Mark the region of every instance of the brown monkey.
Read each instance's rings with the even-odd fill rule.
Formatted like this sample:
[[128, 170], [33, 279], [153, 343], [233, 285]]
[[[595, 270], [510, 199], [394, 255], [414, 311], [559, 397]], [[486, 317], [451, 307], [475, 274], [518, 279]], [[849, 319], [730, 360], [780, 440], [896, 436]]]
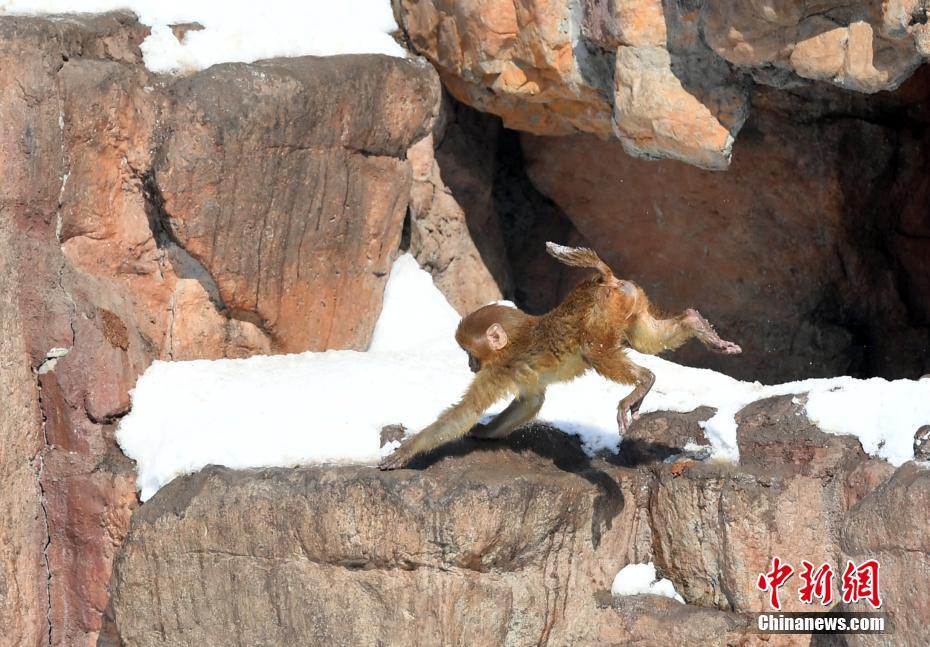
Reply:
[[633, 363], [624, 351], [625, 347], [652, 355], [676, 348], [694, 336], [715, 353], [740, 354], [740, 346], [721, 339], [710, 324], [693, 308], [676, 317], [659, 318], [642, 289], [633, 283], [616, 278], [608, 266], [591, 250], [547, 243], [548, 253], [567, 265], [597, 269], [598, 275], [577, 285], [557, 308], [538, 318], [502, 305], [487, 305], [463, 318], [456, 332], [456, 341], [468, 353], [470, 368], [477, 374], [460, 402], [443, 412], [437, 420], [382, 461], [381, 469], [401, 468], [414, 457], [462, 436], [472, 428], [485, 410], [502, 397], [513, 396], [513, 402], [487, 425], [478, 425], [471, 435], [486, 438], [501, 438], [534, 417], [541, 409], [548, 384], [571, 380], [591, 368], [610, 380], [636, 387], [619, 403], [617, 419], [622, 433], [628, 428], [628, 416], [636, 420], [643, 399], [655, 382], [654, 373]]

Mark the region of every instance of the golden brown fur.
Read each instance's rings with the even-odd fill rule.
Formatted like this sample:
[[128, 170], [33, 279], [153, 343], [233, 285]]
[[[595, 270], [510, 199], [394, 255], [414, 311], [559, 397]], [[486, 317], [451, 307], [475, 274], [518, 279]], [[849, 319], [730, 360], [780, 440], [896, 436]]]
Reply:
[[710, 349], [729, 354], [740, 353], [740, 346], [720, 339], [707, 321], [693, 309], [673, 318], [658, 318], [643, 290], [632, 282], [617, 279], [609, 268], [591, 249], [572, 248], [546, 243], [550, 254], [566, 264], [596, 269], [599, 275], [579, 283], [555, 309], [538, 318], [500, 304], [485, 306], [463, 318], [456, 332], [456, 340], [468, 354], [470, 366], [478, 372], [461, 401], [440, 415], [436, 422], [409, 439], [381, 464], [382, 469], [400, 468], [415, 456], [462, 436], [474, 426], [483, 412], [501, 397], [514, 396], [513, 402], [488, 425], [478, 425], [472, 432], [473, 437], [500, 438], [536, 416], [543, 403], [547, 385], [570, 380], [591, 368], [612, 381], [634, 385], [635, 389], [618, 404], [618, 424], [623, 432], [628, 427], [627, 416], [638, 417], [639, 406], [656, 379], [652, 372], [631, 362], [624, 350], [629, 347], [649, 355], [676, 348], [694, 336]]

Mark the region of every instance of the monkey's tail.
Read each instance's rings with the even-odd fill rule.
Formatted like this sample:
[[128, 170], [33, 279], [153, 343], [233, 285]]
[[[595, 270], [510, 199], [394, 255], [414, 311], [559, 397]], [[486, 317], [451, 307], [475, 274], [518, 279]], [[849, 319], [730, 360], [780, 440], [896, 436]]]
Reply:
[[570, 266], [596, 269], [602, 275], [604, 279], [609, 281], [614, 278], [613, 273], [608, 265], [600, 259], [596, 253], [591, 249], [582, 247], [570, 247], [561, 245], [551, 242], [546, 242], [546, 248], [548, 253], [561, 262]]

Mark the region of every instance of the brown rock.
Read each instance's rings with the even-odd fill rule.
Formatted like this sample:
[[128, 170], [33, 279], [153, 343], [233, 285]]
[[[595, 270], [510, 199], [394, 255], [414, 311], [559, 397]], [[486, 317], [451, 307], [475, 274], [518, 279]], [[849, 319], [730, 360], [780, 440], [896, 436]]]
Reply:
[[[148, 31], [128, 14], [60, 19], [0, 16], [0, 123], [0, 163], [5, 177], [0, 189], [0, 309], [0, 389], [3, 393], [0, 515], [6, 532], [0, 552], [0, 620], [10, 644], [93, 645], [99, 632], [113, 554], [128, 529], [129, 514], [137, 504], [133, 468], [114, 446], [113, 423], [129, 409], [128, 391], [153, 359], [242, 357], [273, 348], [262, 314], [224, 303], [222, 292], [243, 270], [267, 312], [281, 313], [290, 297], [279, 274], [285, 265], [289, 281], [298, 268], [284, 259], [300, 250], [296, 236], [286, 245], [267, 274], [252, 266], [220, 267], [221, 282], [172, 238], [154, 168], [178, 182], [181, 127], [167, 140], [160, 128], [176, 124], [177, 101], [198, 84], [198, 101], [226, 101], [201, 77], [175, 82], [151, 76], [143, 67], [138, 46]], [[376, 57], [347, 58], [341, 64], [302, 59], [284, 65], [240, 66], [226, 78], [231, 83], [263, 77], [280, 92], [254, 97], [254, 124], [278, 139], [261, 142], [261, 133], [234, 138], [235, 127], [218, 107], [208, 121], [182, 122], [189, 129], [213, 127], [227, 138], [208, 153], [247, 173], [211, 192], [214, 205], [238, 204], [236, 216], [251, 220], [229, 234], [257, 231], [259, 215], [307, 210], [298, 191], [313, 192], [300, 178], [329, 168], [332, 189], [312, 212], [331, 229], [330, 252], [347, 254], [344, 235], [365, 237], [351, 262], [369, 274], [361, 283], [346, 281], [337, 264], [329, 263], [327, 298], [351, 305], [361, 344], [379, 306], [383, 275], [396, 247], [409, 190], [408, 146], [425, 134], [439, 92], [433, 71], [419, 64]], [[266, 200], [272, 205], [276, 163], [299, 190], [285, 197], [295, 201], [249, 212], [237, 196], [257, 176], [267, 185]], [[334, 93], [324, 105], [302, 102], [301, 83], [315, 87], [325, 82]], [[281, 118], [278, 131], [261, 120], [278, 110], [293, 110], [298, 117]], [[217, 237], [218, 242], [253, 251], [248, 235], [245, 241]], [[242, 163], [263, 150], [260, 167]], [[367, 117], [355, 108], [360, 102], [375, 106]], [[307, 243], [302, 251], [319, 255], [321, 248]], [[329, 333], [304, 326], [324, 342]], [[343, 86], [331, 82], [331, 77], [345, 74]], [[270, 290], [264, 282], [272, 277], [280, 283]], [[308, 138], [290, 137], [292, 127]], [[280, 222], [267, 220], [267, 234]]]
[[[822, 4], [815, 8], [788, 2], [707, 4], [702, 12], [704, 36], [711, 48], [726, 60], [745, 68], [763, 68], [767, 66], [793, 73], [804, 78], [833, 83], [842, 87], [865, 92], [894, 89], [912, 74], [921, 61], [922, 45], [926, 36], [926, 25], [920, 23], [918, 3], [905, 0], [877, 4], [861, 3], [857, 6], [839, 2]], [[764, 79], [771, 82], [775, 77], [769, 73]]]
[[672, 645], [705, 645], [717, 647], [762, 644], [760, 635], [753, 638], [749, 631], [748, 618], [732, 613], [682, 604], [665, 597], [650, 595], [642, 595], [611, 598], [605, 595], [602, 603], [606, 610], [601, 613], [607, 617], [601, 622], [597, 644], [625, 645], [632, 644], [653, 647]]
[[736, 418], [738, 424], [737, 439], [741, 465], [770, 474], [783, 471], [817, 477], [831, 475], [846, 465], [858, 464], [868, 459], [857, 438], [853, 436], [829, 434], [821, 431], [807, 419], [804, 407], [806, 396], [802, 394], [781, 396], [760, 400], [747, 406], [739, 412]]
[[165, 142], [155, 164], [154, 182], [160, 195], [161, 219], [172, 235], [214, 278], [223, 304], [235, 318], [251, 321], [271, 336], [273, 348], [286, 352], [332, 348], [365, 348], [370, 335], [393, 254], [398, 245], [410, 186], [410, 167], [403, 159], [409, 146], [427, 133], [439, 102], [439, 88], [432, 70], [421, 63], [375, 56], [345, 56], [220, 65], [177, 82], [173, 88], [173, 108]]
[[[767, 569], [774, 554], [797, 566], [801, 559], [836, 563], [845, 510], [843, 477], [858, 466], [855, 451], [818, 477], [790, 473], [774, 476], [743, 466], [690, 462], [687, 470], [653, 464], [648, 469], [630, 470], [584, 455], [577, 439], [536, 424], [498, 442], [464, 440], [418, 460], [413, 469], [385, 473], [368, 466], [232, 471], [218, 466], [171, 482], [137, 512], [113, 574], [107, 625], [100, 644], [184, 642], [248, 642], [407, 643], [428, 635], [445, 644], [624, 644], [807, 645], [810, 636], [767, 637], [754, 634], [743, 612], [767, 609], [767, 595], [756, 588], [756, 576]], [[611, 598], [607, 590], [621, 566], [653, 560], [690, 604], [649, 596]], [[647, 423], [663, 430], [683, 426], [682, 415], [654, 414]], [[782, 400], [771, 400], [767, 410], [776, 427], [785, 411]], [[789, 585], [781, 597], [786, 610], [802, 609]], [[741, 427], [752, 426], [763, 414], [746, 411]], [[449, 613], [482, 622], [448, 623]], [[188, 601], [182, 608], [173, 603], [180, 594]], [[882, 486], [850, 512], [855, 514]]]
[[414, 49], [433, 62], [454, 97], [480, 110], [501, 116], [506, 126], [538, 135], [562, 135], [581, 132], [605, 138], [616, 135], [629, 153], [640, 157], [678, 159], [710, 170], [727, 168], [733, 143], [748, 113], [747, 73], [763, 84], [794, 88], [810, 80], [868, 93], [897, 88], [930, 52], [926, 9], [915, 0], [876, 3], [822, 3], [815, 6], [786, 2], [738, 3], [671, 3], [652, 0], [553, 0], [549, 2], [487, 2], [463, 6], [448, 0], [394, 0], [395, 14]]
[[594, 50], [575, 46], [577, 23], [572, 15], [570, 3], [557, 0], [543, 3], [498, 1], [462, 4], [444, 0], [426, 2], [399, 0], [395, 5], [395, 12], [415, 49], [435, 65], [446, 87], [458, 99], [480, 110], [501, 116], [506, 126], [539, 134], [566, 134], [580, 130], [606, 136], [610, 134], [610, 104], [608, 100], [611, 74], [609, 58]]
[[[522, 455], [488, 442], [466, 458], [445, 458], [439, 470], [382, 472], [372, 467], [316, 468], [235, 472], [217, 467], [173, 482], [151, 499], [133, 519], [133, 528], [114, 573], [107, 639], [143, 645], [170, 642], [374, 643], [411, 644], [425, 640], [448, 644], [506, 644], [594, 642], [598, 635], [593, 591], [607, 587], [622, 564], [639, 558], [648, 544], [636, 539], [636, 511], [632, 501], [636, 474], [586, 464], [577, 445], [565, 447], [563, 435], [513, 440], [511, 447], [526, 442]], [[480, 622], [449, 622], [449, 616], [481, 618]], [[170, 601], [182, 592], [188, 602], [179, 608]]]
[[681, 4], [668, 5], [656, 0], [645, 2], [618, 2], [618, 19], [622, 20], [632, 4], [637, 15], [646, 14], [645, 20], [624, 24], [621, 44], [617, 51], [614, 85], [614, 130], [627, 152], [638, 157], [679, 159], [707, 169], [725, 169], [729, 165], [733, 142], [748, 115], [749, 103], [749, 87], [740, 76], [731, 73], [729, 66], [710, 52], [699, 34], [699, 9], [687, 9]]
[[[803, 558], [815, 563], [831, 562], [838, 553], [837, 522], [843, 508], [838, 487], [825, 487], [819, 479], [802, 476], [771, 477], [720, 465], [693, 465], [676, 477], [667, 467], [660, 471], [651, 493], [650, 514], [656, 565], [666, 575], [689, 604], [738, 611], [760, 611], [768, 608], [768, 595], [756, 588], [756, 577], [769, 569], [774, 554], [790, 564], [799, 564]], [[790, 591], [781, 597], [784, 611], [801, 610], [802, 605]]]
[[619, 448], [619, 458], [622, 464], [634, 466], [645, 463], [660, 462], [670, 457], [685, 453], [688, 444], [709, 445], [700, 423], [713, 416], [714, 410], [709, 407], [700, 407], [691, 412], [685, 413], [653, 412], [642, 415], [622, 437]]
[[39, 482], [43, 467], [40, 451], [44, 443], [39, 394], [31, 369], [26, 338], [17, 304], [21, 285], [16, 247], [11, 239], [14, 232], [6, 209], [0, 207], [0, 295], [0, 375], [0, 396], [4, 402], [0, 412], [0, 524], [4, 538], [0, 544], [0, 620], [4, 627], [4, 639], [15, 645], [42, 645], [47, 643], [49, 631], [47, 619], [48, 572], [43, 549], [47, 537], [46, 522]]
[[[412, 173], [410, 204], [410, 233], [409, 250], [423, 268], [431, 272], [436, 285], [460, 314], [466, 314], [489, 302], [502, 299], [503, 293], [489, 265], [495, 268], [505, 282], [507, 261], [502, 238], [491, 202], [494, 167], [493, 150], [498, 124], [486, 118], [493, 128], [492, 132], [484, 131], [481, 138], [470, 138], [456, 122], [414, 144], [408, 152]], [[436, 137], [441, 139], [443, 149], [438, 151]], [[458, 142], [464, 140], [473, 146], [463, 146]]]
[[[930, 573], [930, 507], [930, 471], [910, 461], [900, 467], [892, 477], [859, 502], [849, 513], [842, 528], [842, 545], [844, 557], [858, 565], [869, 559], [877, 559], [880, 565], [880, 580], [881, 610], [892, 614], [894, 644], [926, 644], [930, 638], [930, 606], [924, 593]], [[890, 636], [861, 634], [847, 637], [850, 645], [885, 645]], [[847, 606], [849, 611], [875, 611], [866, 601]]]

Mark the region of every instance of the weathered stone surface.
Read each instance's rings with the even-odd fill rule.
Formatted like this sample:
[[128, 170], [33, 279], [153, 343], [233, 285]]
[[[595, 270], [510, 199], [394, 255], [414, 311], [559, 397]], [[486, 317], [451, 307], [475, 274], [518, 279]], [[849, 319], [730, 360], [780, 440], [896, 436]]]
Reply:
[[[639, 157], [679, 159], [707, 169], [724, 169], [729, 165], [733, 142], [749, 113], [749, 85], [741, 75], [734, 74], [727, 63], [713, 55], [700, 36], [700, 5], [656, 1], [626, 0], [615, 4], [617, 22], [622, 24], [614, 77], [614, 131], [628, 153]], [[644, 19], [625, 21], [630, 12]]]
[[407, 148], [427, 134], [439, 104], [439, 85], [432, 70], [423, 63], [373, 56], [344, 56], [219, 65], [175, 83], [172, 88], [172, 116], [167, 122], [167, 136], [155, 160], [153, 180], [163, 201], [160, 206], [171, 235], [214, 277], [223, 305], [237, 318], [252, 322], [271, 336], [273, 349], [286, 352], [366, 347], [380, 303], [385, 278], [398, 245], [410, 189], [410, 167], [405, 158]]
[[436, 285], [460, 314], [466, 314], [513, 291], [499, 218], [492, 199], [496, 147], [500, 124], [496, 119], [465, 109], [446, 98], [432, 133], [408, 150], [412, 173], [408, 248], [423, 268], [431, 272]]
[[501, 297], [515, 301], [527, 312], [541, 313], [553, 308], [585, 273], [554, 261], [545, 251], [546, 240], [574, 244], [585, 243], [560, 208], [538, 191], [526, 175], [517, 133], [501, 127], [500, 120], [446, 97], [432, 134], [433, 150], [426, 141], [417, 142], [407, 154], [414, 169], [407, 234], [402, 244], [432, 276], [437, 286], [462, 315]]
[[[802, 559], [836, 565], [842, 554], [866, 554], [899, 533], [906, 551], [923, 551], [924, 514], [900, 515], [900, 511], [922, 503], [918, 482], [906, 466], [887, 482], [861, 480], [863, 500], [850, 510], [847, 488], [855, 472], [872, 463], [851, 438], [834, 444], [796, 415], [790, 396], [757, 403], [740, 414], [739, 434], [750, 455], [740, 464], [691, 462], [683, 471], [653, 455], [640, 461], [585, 457], [576, 439], [537, 424], [500, 441], [464, 440], [418, 460], [412, 469], [384, 473], [369, 465], [237, 471], [214, 467], [170, 483], [134, 515], [131, 532], [116, 562], [103, 644], [146, 644], [324, 642], [331, 644], [440, 642], [444, 644], [615, 644], [808, 645], [811, 636], [758, 636], [743, 613], [768, 609], [768, 595], [756, 588], [756, 577], [769, 568], [773, 554], [798, 568]], [[622, 565], [653, 560], [662, 576], [671, 579], [688, 604], [651, 596], [611, 599], [609, 585]], [[710, 412], [655, 414], [632, 425], [643, 439], [667, 437], [670, 429], [685, 429]], [[925, 572], [895, 571], [900, 591], [922, 591]], [[780, 595], [785, 610], [802, 610], [793, 580]], [[765, 436], [773, 438], [767, 450], [783, 467], [772, 474], [759, 449]], [[907, 606], [908, 635], [920, 636], [924, 626]], [[778, 444], [798, 443], [816, 455], [788, 454]], [[850, 528], [854, 527], [882, 526], [857, 535]]]
[[0, 622], [4, 627], [4, 639], [12, 644], [35, 646], [47, 644], [49, 632], [47, 616], [48, 574], [44, 553], [47, 535], [39, 479], [43, 468], [41, 452], [44, 442], [40, 405], [21, 319], [18, 312], [19, 274], [17, 251], [11, 239], [13, 232], [6, 207], [0, 203], [0, 395], [4, 403], [0, 410], [0, 529]]
[[620, 444], [619, 459], [623, 464], [632, 465], [662, 461], [670, 457], [689, 452], [686, 448], [690, 445], [706, 446], [708, 442], [700, 423], [707, 420], [715, 413], [711, 407], [700, 407], [692, 412], [682, 413], [656, 412], [644, 414], [623, 436]]
[[729, 164], [732, 145], [749, 111], [750, 77], [763, 84], [789, 88], [813, 81], [868, 93], [897, 88], [930, 52], [926, 9], [915, 0], [875, 3], [817, 2], [686, 3], [657, 0], [562, 0], [470, 3], [466, 6], [447, 0], [394, 0], [395, 12], [413, 47], [435, 65], [448, 89], [462, 102], [502, 117], [506, 126], [538, 135], [593, 134], [603, 138], [616, 135], [630, 154], [644, 157], [677, 159], [709, 169], [724, 169]]
[[[882, 3], [851, 3], [835, 2], [801, 3], [770, 1], [755, 3], [704, 3], [703, 26], [706, 41], [720, 56], [741, 67], [760, 70], [769, 67], [807, 79], [822, 81], [863, 92], [894, 89], [914, 71], [928, 51], [925, 46], [928, 35], [926, 8], [914, 0], [895, 0]], [[778, 76], [766, 71], [763, 82], [790, 83], [776, 80]]]
[[[630, 158], [619, 144], [587, 136], [547, 138], [524, 135], [522, 139], [530, 179], [565, 211], [585, 239], [620, 273], [640, 283], [658, 306], [673, 312], [696, 306], [725, 336], [743, 344], [743, 354], [737, 359], [713, 355], [692, 343], [675, 352], [676, 361], [699, 364], [745, 379], [773, 382], [796, 378], [844, 374], [917, 378], [930, 358], [930, 320], [923, 316], [922, 295], [928, 281], [917, 254], [926, 254], [924, 234], [907, 236], [904, 231], [922, 231], [926, 214], [921, 201], [925, 195], [917, 169], [923, 146], [900, 120], [883, 125], [881, 115], [913, 115], [917, 105], [905, 87], [901, 94], [866, 103], [864, 97], [839, 91], [793, 97], [774, 90], [756, 93], [754, 113], [736, 146], [732, 165], [726, 173], [712, 173], [673, 161], [648, 162]], [[821, 120], [817, 116], [839, 113], [846, 116]], [[915, 114], [913, 124], [919, 128], [923, 118]], [[889, 249], [900, 260], [889, 262]]]
[[[641, 595], [615, 598], [605, 595], [602, 601], [605, 619], [600, 623], [597, 645], [641, 645], [651, 647], [674, 645], [704, 645], [718, 647], [737, 645], [744, 646], [760, 644], [773, 645], [787, 644], [768, 635], [763, 643], [762, 636], [754, 636], [749, 632], [748, 619], [732, 613], [682, 604], [665, 597], [650, 595]], [[798, 644], [807, 644], [809, 637], [800, 637]]]
[[[0, 255], [2, 306], [0, 354], [4, 411], [0, 414], [3, 542], [0, 551], [0, 616], [11, 644], [85, 645], [95, 643], [106, 603], [111, 562], [137, 504], [132, 465], [115, 449], [113, 425], [129, 408], [129, 389], [153, 359], [241, 357], [282, 348], [262, 313], [271, 312], [295, 329], [297, 320], [280, 314], [302, 283], [288, 283], [298, 266], [286, 264], [303, 240], [282, 230], [271, 215], [291, 214], [295, 228], [317, 220], [328, 234], [310, 234], [302, 249], [317, 263], [328, 263], [327, 294], [351, 311], [351, 341], [328, 334], [333, 320], [309, 321], [288, 341], [288, 350], [307, 350], [317, 344], [365, 344], [379, 306], [387, 265], [396, 250], [410, 189], [406, 149], [429, 129], [439, 91], [435, 73], [423, 64], [376, 57], [347, 57], [322, 63], [313, 59], [220, 69], [227, 86], [208, 75], [180, 81], [154, 77], [144, 69], [138, 47], [147, 30], [126, 13], [98, 17], [0, 18], [0, 169]], [[237, 245], [249, 260], [263, 233], [284, 241], [262, 257], [265, 273], [246, 263], [237, 265], [217, 251], [206, 261], [224, 260], [217, 274], [180, 246], [165, 209], [165, 195], [174, 200], [183, 166], [197, 161], [194, 151], [179, 144], [185, 132], [199, 128], [221, 134], [205, 153], [238, 170], [221, 175], [231, 182], [195, 190], [239, 219], [215, 239], [228, 250]], [[255, 95], [249, 116], [224, 114], [234, 103], [230, 87], [250, 79], [275, 90]], [[252, 283], [263, 309], [224, 300], [223, 290], [253, 269], [240, 283]], [[302, 200], [315, 190], [305, 180], [321, 168], [331, 176], [331, 190], [322, 203]], [[344, 257], [370, 275], [362, 284], [351, 282], [332, 259]], [[207, 107], [184, 123], [177, 115], [198, 105], [193, 99], [181, 104], [192, 88]], [[290, 194], [271, 182], [287, 175]], [[302, 89], [311, 86], [321, 100], [315, 104]], [[265, 205], [243, 199], [258, 197], [264, 187]]]
[[[535, 439], [514, 440], [521, 453], [487, 443], [465, 458], [443, 460], [441, 469], [384, 473], [372, 467], [316, 468], [235, 472], [217, 467], [171, 483], [140, 510], [114, 574], [108, 639], [117, 644], [255, 643], [398, 644], [561, 644], [596, 641], [594, 591], [608, 587], [622, 563], [639, 560], [648, 546], [639, 532], [635, 504], [637, 473], [588, 463], [576, 444], [557, 433], [540, 431]], [[172, 611], [170, 601], [182, 589], [188, 602]]]
[[[930, 473], [925, 465], [909, 462], [899, 468], [894, 475], [861, 500], [850, 512], [842, 529], [841, 541], [844, 557], [858, 564], [868, 559], [877, 559], [880, 565], [880, 587], [882, 610], [892, 614], [894, 626], [894, 644], [920, 645], [930, 641], [930, 603], [926, 595], [926, 583], [930, 578]], [[849, 637], [849, 645], [889, 645], [888, 636], [861, 634]], [[851, 611], [874, 611], [866, 601], [847, 606]]]
[[566, 134], [580, 130], [606, 136], [610, 134], [610, 93], [613, 57], [577, 42], [579, 24], [574, 16], [571, 4], [562, 0], [546, 0], [542, 2], [499, 0], [481, 3], [460, 3], [449, 0], [422, 2], [414, 0], [395, 0], [395, 12], [415, 49], [435, 65], [445, 85], [456, 98], [478, 109], [500, 116], [507, 127], [543, 134]]

